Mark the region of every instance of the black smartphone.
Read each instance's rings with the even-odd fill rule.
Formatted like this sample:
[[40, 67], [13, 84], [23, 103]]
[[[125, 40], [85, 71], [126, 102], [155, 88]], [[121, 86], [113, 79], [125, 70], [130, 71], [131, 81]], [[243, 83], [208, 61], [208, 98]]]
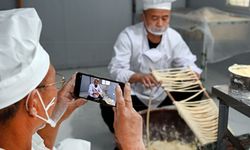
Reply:
[[99, 103], [100, 103], [107, 106], [111, 106], [115, 107], [116, 103], [115, 96], [115, 89], [118, 84], [121, 87], [122, 91], [124, 87], [124, 83], [104, 78], [99, 77], [89, 74], [78, 72], [76, 75], [75, 85], [74, 92], [75, 97], [79, 98], [83, 98], [89, 100]]

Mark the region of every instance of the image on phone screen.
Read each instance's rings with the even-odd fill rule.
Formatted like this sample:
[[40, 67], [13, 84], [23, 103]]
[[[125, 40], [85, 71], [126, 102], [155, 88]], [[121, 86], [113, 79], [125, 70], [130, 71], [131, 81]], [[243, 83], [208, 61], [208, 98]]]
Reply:
[[121, 83], [107, 79], [98, 77], [91, 75], [81, 73], [77, 73], [76, 79], [75, 92], [74, 90], [75, 96], [100, 103], [104, 105], [115, 106], [116, 103], [115, 98], [115, 89], [117, 85], [123, 86], [123, 83]]

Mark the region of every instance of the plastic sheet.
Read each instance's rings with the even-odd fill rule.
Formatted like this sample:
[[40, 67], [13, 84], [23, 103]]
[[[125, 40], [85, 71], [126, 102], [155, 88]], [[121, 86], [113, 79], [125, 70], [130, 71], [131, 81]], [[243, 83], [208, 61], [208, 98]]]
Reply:
[[213, 63], [221, 61], [241, 53], [250, 52], [250, 44], [249, 40], [250, 34], [250, 17], [226, 12], [213, 8], [209, 7], [205, 7], [197, 10], [191, 10], [187, 9], [177, 10], [172, 13], [171, 26], [179, 31], [189, 46], [193, 53], [197, 55], [198, 59], [198, 63], [201, 67], [205, 68], [207, 63]]

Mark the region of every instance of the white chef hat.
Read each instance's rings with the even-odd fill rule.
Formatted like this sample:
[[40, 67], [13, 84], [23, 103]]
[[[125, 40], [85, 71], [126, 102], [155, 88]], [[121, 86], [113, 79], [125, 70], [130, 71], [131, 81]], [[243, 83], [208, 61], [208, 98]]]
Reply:
[[173, 2], [176, 0], [143, 0], [143, 8], [144, 10], [151, 9], [158, 9], [171, 10], [172, 1]]
[[16, 9], [4, 11], [0, 11], [0, 109], [4, 108], [13, 104], [25, 97], [31, 91], [36, 88], [46, 75], [48, 71], [50, 63], [49, 56], [45, 50], [42, 47], [39, 42], [40, 35], [42, 26], [41, 21], [34, 8], [25, 8], [23, 9]]

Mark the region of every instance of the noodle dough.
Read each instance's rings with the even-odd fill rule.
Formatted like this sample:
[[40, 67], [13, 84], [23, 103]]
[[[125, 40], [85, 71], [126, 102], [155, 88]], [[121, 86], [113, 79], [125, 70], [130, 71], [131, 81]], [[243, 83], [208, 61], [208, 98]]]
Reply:
[[246, 77], [250, 77], [250, 65], [239, 65], [235, 64], [235, 65], [229, 67], [229, 71], [233, 73], [234, 74]]

